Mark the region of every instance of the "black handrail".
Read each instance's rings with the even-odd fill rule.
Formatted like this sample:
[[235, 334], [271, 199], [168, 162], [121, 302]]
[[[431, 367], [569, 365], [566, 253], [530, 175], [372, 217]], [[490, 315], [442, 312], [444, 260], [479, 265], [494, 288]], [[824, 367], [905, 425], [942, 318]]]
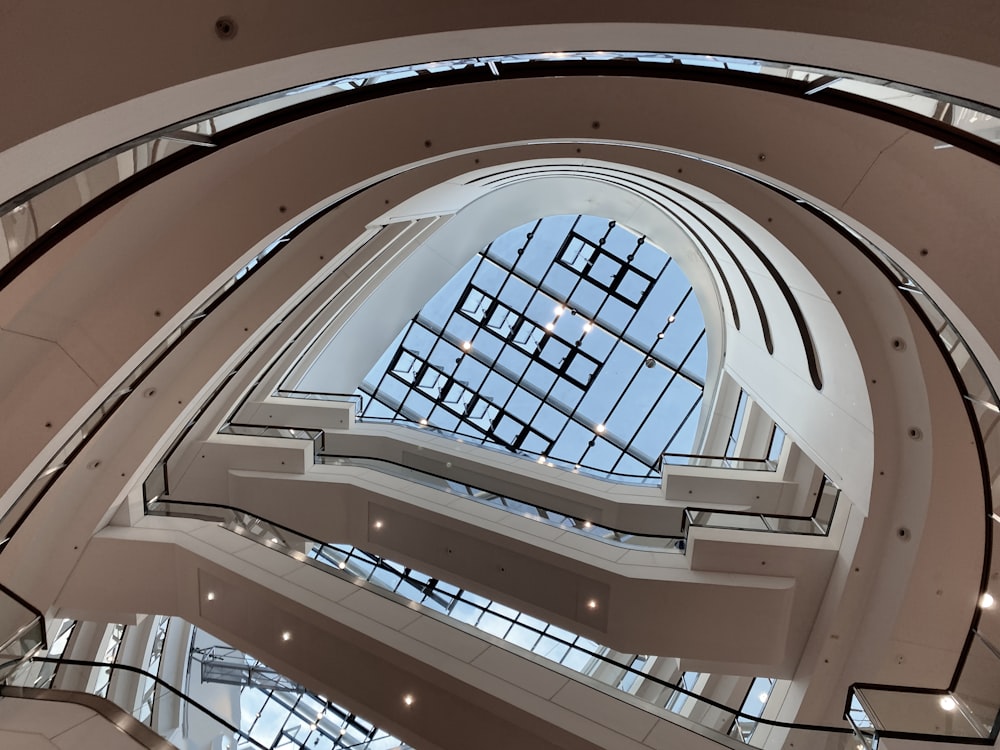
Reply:
[[[455, 482], [477, 490], [493, 494], [549, 512], [564, 516], [581, 524], [586, 524], [618, 534], [650, 538], [687, 540], [687, 523], [682, 522], [682, 534], [655, 534], [619, 529], [587, 519], [577, 517], [563, 511], [539, 505], [535, 502], [512, 497], [485, 487], [477, 487], [446, 476], [409, 466], [403, 463], [380, 457], [359, 455], [337, 454], [329, 454], [325, 452], [325, 432], [315, 428], [300, 428], [284, 425], [252, 425], [240, 423], [228, 423], [223, 429], [223, 433], [229, 428], [239, 428], [258, 431], [279, 430], [305, 433], [307, 437], [301, 438], [289, 437], [289, 439], [310, 439], [314, 445], [314, 458], [332, 458], [357, 459], [388, 464], [444, 481]], [[803, 516], [784, 514], [763, 514], [751, 511], [735, 511], [697, 507], [686, 507], [681, 510], [684, 515], [689, 511], [705, 511], [722, 514], [757, 516], [763, 515], [786, 520], [814, 521], [822, 498], [822, 489], [828, 483], [833, 486], [829, 479], [824, 477], [811, 515]], [[147, 493], [146, 502], [157, 500], [159, 496], [151, 496]], [[803, 532], [777, 531], [773, 533], [798, 534]], [[164, 495], [169, 495], [169, 486], [165, 483]]]
[[716, 460], [723, 460], [727, 461], [772, 464], [772, 460], [765, 458], [748, 458], [744, 457], [704, 454], [696, 454], [682, 453], [664, 452], [662, 456]]
[[[787, 722], [753, 716], [652, 675], [645, 673], [629, 664], [622, 663], [607, 655], [585, 649], [552, 633], [545, 632], [545, 637], [584, 652], [597, 659], [662, 687], [666, 687], [738, 717], [758, 722], [773, 727], [844, 734], [850, 734], [853, 730], [849, 728]], [[156, 501], [168, 506], [212, 508], [249, 516], [273, 527], [305, 539], [311, 543], [325, 547], [331, 545], [308, 534], [291, 528], [279, 522], [273, 521], [257, 513], [227, 504], [187, 501], [166, 498]], [[396, 596], [407, 602], [411, 608], [415, 605], [423, 614], [438, 618], [442, 616], [434, 610], [394, 592], [385, 597], [393, 600]], [[370, 558], [374, 564], [396, 575], [400, 575], [398, 571], [385, 564], [384, 558], [354, 547], [354, 549]], [[171, 513], [169, 507], [164, 510], [153, 510], [152, 515], [190, 517], [182, 513]], [[297, 557], [300, 562], [314, 563], [323, 570], [337, 575], [331, 566], [308, 559], [304, 561]], [[515, 622], [501, 612], [490, 612], [508, 621]], [[534, 630], [528, 623], [518, 622], [523, 627]], [[284, 554], [284, 550], [278, 547], [270, 547]], [[385, 596], [384, 590], [378, 594]], [[358, 577], [344, 573], [352, 578]]]
[[[979, 594], [985, 593], [988, 586], [991, 567], [993, 529], [989, 521], [993, 513], [991, 480], [989, 474], [989, 464], [984, 441], [972, 403], [965, 396], [964, 378], [925, 312], [912, 295], [900, 294], [906, 303], [921, 322], [941, 354], [960, 394], [970, 423], [978, 455], [983, 485], [986, 524], [984, 536], [984, 553]], [[900, 277], [909, 278], [891, 259], [871, 247], [841, 221], [823, 209], [796, 196], [794, 192], [760, 177], [730, 166], [717, 165], [770, 191], [786, 201], [793, 202], [817, 218], [858, 250], [900, 292]], [[949, 685], [949, 692], [957, 686], [972, 645], [982, 613], [981, 608], [975, 607], [971, 624]], [[995, 388], [972, 349], [966, 345], [969, 356], [995, 399], [997, 395]], [[886, 685], [870, 686], [902, 692], [916, 692], [908, 686]], [[930, 297], [926, 297], [945, 321], [954, 328], [950, 320]], [[992, 727], [994, 735], [1000, 732], [1000, 721]], [[966, 738], [956, 737], [948, 741], [966, 741]], [[911, 290], [923, 292], [918, 286], [912, 286]], [[852, 693], [848, 694], [848, 706]]]
[[[313, 99], [265, 114], [217, 133], [213, 138], [214, 149], [189, 146], [154, 163], [105, 191], [63, 219], [11, 259], [0, 271], [0, 291], [56, 244], [96, 216], [135, 192], [178, 169], [223, 148], [265, 131], [305, 117], [362, 102], [428, 89], [505, 79], [509, 80], [585, 76], [614, 76], [682, 80], [740, 87], [805, 99], [889, 122], [937, 139], [1000, 165], [1000, 146], [935, 119], [861, 96], [829, 88], [810, 94], [808, 82], [734, 70], [677, 64], [645, 63], [638, 60], [611, 59], [605, 60], [518, 61], [512, 64], [498, 62], [492, 67], [471, 67], [393, 80]], [[0, 212], [5, 212], [88, 167], [120, 153], [131, 145], [138, 145], [221, 113], [280, 96], [282, 92], [276, 92], [238, 105], [230, 105], [166, 127], [92, 157], [0, 204]], [[993, 111], [978, 103], [976, 108]]]
[[[994, 716], [989, 735], [984, 737], [955, 736], [943, 734], [934, 734], [870, 727], [871, 731], [878, 738], [900, 739], [910, 741], [957, 743], [975, 745], [992, 746], [1000, 733], [1000, 708]], [[852, 700], [859, 691], [870, 690], [921, 695], [945, 696], [953, 689], [943, 690], [913, 686], [889, 686], [882, 684], [859, 682], [850, 686], [845, 706], [845, 716], [851, 716]], [[860, 700], [863, 712], [868, 716], [868, 710]]]
[[[810, 515], [801, 515], [757, 512], [751, 511], [720, 510], [702, 506], [689, 506], [684, 508], [684, 516], [683, 525], [685, 530], [692, 526], [711, 526], [692, 520], [696, 513], [704, 513], [740, 517], [750, 517], [763, 519], [777, 519], [783, 521], [795, 521], [812, 522], [821, 528], [823, 534], [816, 534], [809, 532], [767, 529], [769, 532], [796, 535], [828, 536], [832, 527], [832, 523], [840, 498], [840, 489], [824, 474], [819, 483], [813, 508]], [[836, 490], [825, 529], [822, 522], [817, 519], [825, 497], [824, 492], [827, 487], [832, 487]], [[726, 527], [712, 527], [716, 528], [728, 528]]]
[[[540, 505], [533, 501], [527, 501], [512, 497], [489, 489], [468, 484], [462, 481], [421, 469], [414, 468], [403, 463], [384, 458], [356, 455], [319, 453], [316, 458], [347, 459], [353, 459], [387, 464], [405, 469], [412, 472], [444, 481], [462, 485], [469, 489], [484, 492], [501, 498], [533, 507], [538, 510], [562, 516], [576, 523], [594, 528], [605, 530], [618, 535], [657, 539], [671, 539], [680, 541], [684, 539], [683, 535], [651, 533], [625, 530], [613, 527], [587, 519], [580, 518], [563, 511]], [[613, 540], [604, 539], [605, 542], [615, 544]], [[567, 527], [567, 531], [576, 531], [577, 529]], [[591, 535], [585, 535], [589, 538], [596, 538]], [[619, 544], [628, 545], [627, 541]], [[470, 495], [469, 499], [475, 501]]]
[[338, 393], [314, 390], [304, 391], [293, 389], [279, 387], [273, 394], [279, 397], [309, 400], [311, 396], [318, 396], [319, 398], [313, 400], [328, 400], [323, 397], [330, 397], [330, 401], [356, 401], [358, 405], [357, 413], [361, 413], [365, 410], [364, 403], [364, 399], [361, 393], [356, 392], [350, 393]]
[[48, 649], [47, 636], [44, 625], [44, 615], [39, 609], [0, 582], [0, 592], [8, 596], [20, 605], [32, 613], [42, 625], [40, 629], [41, 633], [41, 648]]
[[[20, 510], [7, 535], [0, 543], [0, 555], [6, 549], [7, 545], [66, 467], [86, 448], [91, 438], [118, 409], [126, 396], [136, 390], [142, 382], [202, 321], [271, 259], [287, 243], [280, 240], [270, 245], [275, 251], [263, 253], [252, 267], [237, 273], [230, 284], [224, 287], [203, 306], [182, 322], [164, 340], [167, 344], [154, 350], [153, 354], [137, 366], [105, 402], [94, 411], [84, 424], [94, 421], [59, 466], [49, 462], [0, 518], [0, 523], [17, 509], [23, 498], [33, 490], [35, 495], [26, 508]], [[359, 188], [344, 196], [289, 230], [281, 240], [292, 240], [320, 219], [349, 201], [380, 183], [379, 182]], [[229, 377], [237, 371], [263, 343], [263, 337], [240, 361]], [[181, 435], [185, 435], [210, 402], [206, 400]], [[225, 386], [229, 378], [225, 378], [213, 392], [213, 398]], [[34, 484], [43, 479], [45, 485], [34, 491]], [[62, 446], [69, 446], [75, 435]], [[280, 320], [272, 329], [280, 325]]]
[[[125, 733], [139, 745], [150, 750], [177, 750], [176, 746], [130, 714], [126, 710], [103, 697], [90, 693], [48, 688], [35, 688], [16, 685], [0, 685], [0, 697], [6, 697], [74, 704], [87, 708], [111, 722], [117, 730]], [[1, 673], [4, 665], [0, 665]]]
[[111, 670], [122, 670], [141, 675], [151, 680], [186, 703], [194, 707], [216, 721], [230, 731], [238, 735], [245, 741], [250, 743], [261, 750], [269, 750], [238, 727], [234, 726], [197, 701], [191, 698], [157, 676], [143, 669], [131, 665], [66, 658], [32, 657], [31, 662], [48, 663], [59, 665], [78, 666], [96, 668], [107, 668]]
[[643, 484], [658, 479], [649, 474], [631, 474], [611, 471], [521, 448], [511, 448], [498, 443], [487, 442], [482, 435], [441, 428], [430, 424], [420, 424], [408, 418], [396, 416], [392, 417], [370, 417], [362, 416], [356, 420], [363, 424], [385, 424], [424, 431], [443, 436], [450, 439], [467, 438], [476, 441], [475, 447], [502, 453], [522, 456], [545, 460], [560, 468], [567, 467], [572, 464], [573, 468], [589, 478], [601, 480], [607, 476], [607, 481], [615, 481], [625, 484]]

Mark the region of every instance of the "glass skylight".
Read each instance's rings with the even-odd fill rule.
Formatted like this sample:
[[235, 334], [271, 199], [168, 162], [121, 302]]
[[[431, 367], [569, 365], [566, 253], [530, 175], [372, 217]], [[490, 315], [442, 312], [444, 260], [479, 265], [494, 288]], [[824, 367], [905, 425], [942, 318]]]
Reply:
[[703, 317], [690, 283], [668, 253], [614, 221], [588, 216], [553, 216], [508, 231], [471, 259], [411, 320], [361, 383], [359, 390], [365, 396], [362, 419], [410, 422], [460, 434], [473, 440], [609, 473], [645, 476], [658, 472], [662, 452], [692, 453], [705, 381], [708, 350]]
[[[204, 631], [196, 629], [193, 637], [188, 679], [239, 687], [239, 725], [242, 731], [258, 745], [243, 741], [238, 744], [240, 750], [262, 747], [283, 750], [306, 748], [318, 750], [411, 750], [409, 746], [353, 713], [281, 675], [250, 655], [230, 647]], [[200, 663], [200, 671], [193, 671], [194, 662]]]

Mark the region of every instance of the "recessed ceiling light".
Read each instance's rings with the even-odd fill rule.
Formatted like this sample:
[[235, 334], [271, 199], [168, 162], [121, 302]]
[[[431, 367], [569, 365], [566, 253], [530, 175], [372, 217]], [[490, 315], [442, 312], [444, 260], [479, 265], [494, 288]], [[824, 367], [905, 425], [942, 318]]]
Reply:
[[592, 610], [596, 609], [598, 605], [598, 603], [596, 599], [590, 599], [587, 603], [587, 607]]
[[292, 637], [292, 633], [289, 631], [286, 631], [282, 632], [281, 637], [283, 641], [290, 641]]
[[939, 701], [940, 707], [946, 711], [953, 711], [956, 707], [956, 703], [954, 699], [950, 696], [945, 695]]
[[403, 697], [403, 701], [406, 706], [411, 706], [415, 700], [412, 694], [407, 694]]
[[214, 601], [216, 597], [215, 593], [210, 591], [206, 595], [206, 599], [209, 601]]
[[376, 520], [373, 525], [375, 529], [381, 529], [383, 526], [383, 522], [380, 520]]
[[587, 520], [583, 522], [583, 528], [587, 529], [591, 528], [592, 524], [589, 520]]

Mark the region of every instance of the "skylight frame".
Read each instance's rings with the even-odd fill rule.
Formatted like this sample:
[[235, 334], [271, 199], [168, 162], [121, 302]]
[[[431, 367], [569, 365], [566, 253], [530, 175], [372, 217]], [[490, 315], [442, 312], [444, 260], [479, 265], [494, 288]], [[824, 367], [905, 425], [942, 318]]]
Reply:
[[[676, 448], [679, 440], [694, 439], [706, 381], [707, 343], [704, 319], [690, 283], [669, 255], [613, 220], [578, 215], [540, 218], [500, 236], [474, 257], [416, 314], [392, 344], [393, 355], [380, 357], [381, 372], [370, 372], [357, 390], [370, 397], [360, 419], [427, 424], [485, 443], [496, 443], [511, 451], [593, 469], [612, 475], [651, 476], [660, 472], [661, 448]], [[625, 408], [640, 386], [646, 389], [635, 419], [621, 434], [604, 426]], [[662, 444], [649, 438], [650, 425], [670, 418]], [[660, 323], [652, 324], [646, 302], [653, 295]], [[655, 368], [663, 377], [655, 384], [643, 376], [646, 368]], [[602, 378], [605, 366], [623, 370]], [[581, 329], [560, 322], [576, 317]], [[615, 394], [608, 384], [613, 374], [617, 385]], [[410, 361], [398, 368], [402, 356]]]

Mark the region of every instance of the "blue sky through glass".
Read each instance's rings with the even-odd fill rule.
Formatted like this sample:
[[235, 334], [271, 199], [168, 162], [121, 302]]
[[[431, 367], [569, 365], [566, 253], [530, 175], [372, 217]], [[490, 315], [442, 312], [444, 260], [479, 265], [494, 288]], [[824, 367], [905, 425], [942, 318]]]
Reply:
[[613, 220], [571, 215], [542, 218], [503, 234], [471, 259], [411, 320], [358, 387], [367, 396], [363, 419], [390, 419], [430, 425], [516, 450], [613, 473], [644, 475], [656, 472], [662, 451], [692, 452], [707, 367], [707, 344], [703, 316], [687, 279], [668, 253]]

